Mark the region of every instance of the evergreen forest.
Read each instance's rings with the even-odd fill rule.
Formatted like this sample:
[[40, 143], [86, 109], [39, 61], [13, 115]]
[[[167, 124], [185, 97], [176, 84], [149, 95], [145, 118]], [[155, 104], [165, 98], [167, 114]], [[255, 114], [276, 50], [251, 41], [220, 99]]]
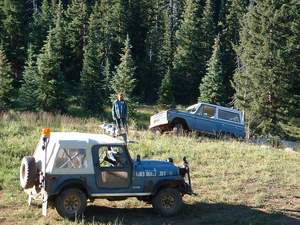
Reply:
[[123, 92], [132, 109], [138, 104], [157, 105], [167, 108], [176, 105], [187, 106], [201, 101], [239, 109], [245, 113], [247, 125], [253, 134], [267, 134], [285, 136], [280, 124], [286, 123], [292, 118], [300, 118], [300, 0], [295, 0], [0, 0], [0, 112], [12, 109], [22, 111], [43, 111], [59, 113], [70, 113], [71, 106], [77, 106], [90, 115], [101, 115], [106, 107], [111, 105], [116, 93]]

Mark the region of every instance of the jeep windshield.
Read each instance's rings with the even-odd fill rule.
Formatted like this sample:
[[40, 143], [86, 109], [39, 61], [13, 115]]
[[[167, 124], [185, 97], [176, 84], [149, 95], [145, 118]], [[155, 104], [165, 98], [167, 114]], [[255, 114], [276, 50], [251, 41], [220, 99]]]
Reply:
[[197, 110], [199, 106], [199, 104], [195, 104], [191, 106], [190, 106], [187, 108], [186, 109], [187, 112], [192, 113], [196, 113]]

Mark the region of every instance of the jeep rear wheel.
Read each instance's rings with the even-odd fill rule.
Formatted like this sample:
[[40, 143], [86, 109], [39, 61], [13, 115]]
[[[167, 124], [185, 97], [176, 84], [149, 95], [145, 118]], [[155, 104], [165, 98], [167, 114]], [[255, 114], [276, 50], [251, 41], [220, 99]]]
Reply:
[[31, 156], [27, 156], [23, 157], [20, 168], [20, 183], [22, 188], [25, 189], [32, 188], [35, 184], [38, 178], [36, 165], [35, 158]]
[[181, 194], [177, 189], [173, 188], [166, 188], [161, 190], [160, 190], [157, 195], [153, 198], [152, 205], [153, 203], [153, 208], [162, 215], [165, 216], [171, 216], [175, 214], [181, 209], [182, 205], [182, 198]]
[[64, 191], [60, 194], [58, 196], [56, 199], [56, 209], [59, 215], [65, 218], [72, 219], [74, 219], [81, 216], [85, 210], [87, 203], [87, 198], [84, 192], [83, 193], [80, 189], [72, 188], [73, 189], [68, 189]]

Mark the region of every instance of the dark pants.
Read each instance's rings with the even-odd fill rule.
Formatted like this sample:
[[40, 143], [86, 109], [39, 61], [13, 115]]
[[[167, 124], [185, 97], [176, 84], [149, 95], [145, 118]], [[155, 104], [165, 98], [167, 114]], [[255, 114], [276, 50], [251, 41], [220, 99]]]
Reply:
[[127, 132], [127, 123], [126, 118], [119, 118], [121, 119], [116, 119], [116, 123], [119, 130], [122, 128], [124, 128]]

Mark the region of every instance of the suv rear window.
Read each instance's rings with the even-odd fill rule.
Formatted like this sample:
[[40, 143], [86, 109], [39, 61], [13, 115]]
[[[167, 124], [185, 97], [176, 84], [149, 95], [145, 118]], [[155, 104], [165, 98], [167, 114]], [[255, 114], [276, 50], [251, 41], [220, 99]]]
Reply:
[[238, 113], [231, 112], [222, 110], [219, 110], [219, 116], [218, 114], [219, 119], [227, 120], [240, 123], [240, 117]]

